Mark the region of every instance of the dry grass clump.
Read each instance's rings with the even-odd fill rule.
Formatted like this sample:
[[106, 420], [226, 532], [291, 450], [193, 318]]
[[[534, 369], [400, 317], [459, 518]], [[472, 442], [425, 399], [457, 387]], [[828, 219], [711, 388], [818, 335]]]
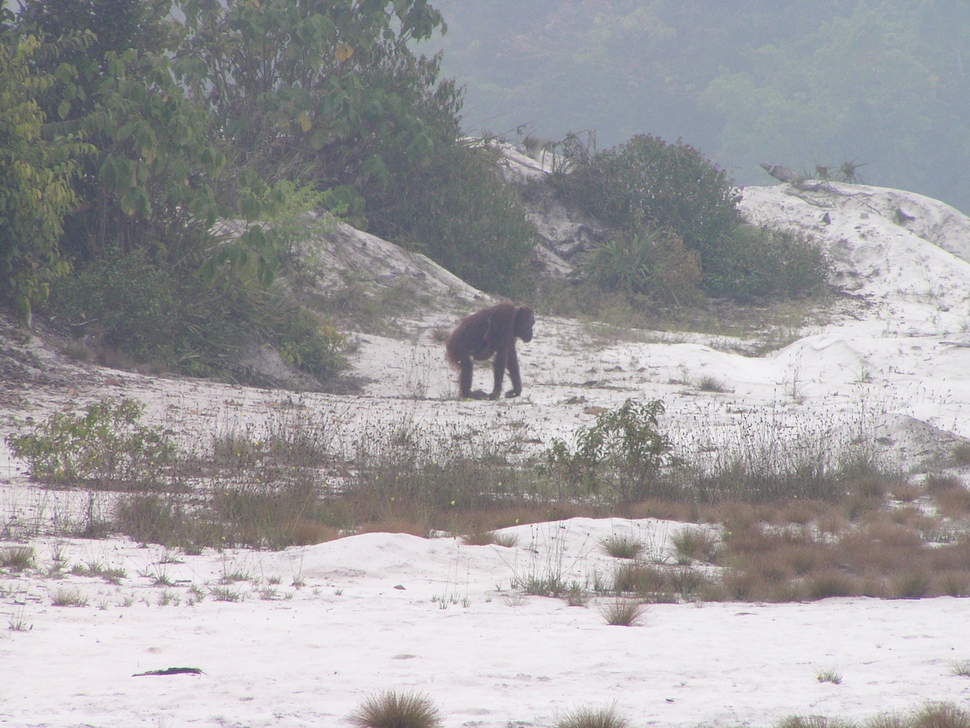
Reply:
[[13, 546], [0, 549], [0, 568], [7, 569], [17, 572], [22, 572], [33, 567], [35, 563], [35, 553], [33, 547], [23, 546]]
[[587, 707], [582, 707], [564, 716], [556, 722], [555, 728], [626, 728], [629, 724], [628, 720], [617, 714], [615, 706], [607, 708], [596, 709]]
[[631, 534], [614, 534], [602, 540], [601, 546], [606, 553], [614, 558], [629, 559], [635, 559], [640, 555], [644, 548], [643, 542]]
[[970, 712], [952, 703], [945, 702], [941, 703], [930, 703], [914, 711], [910, 715], [884, 714], [869, 719], [861, 723], [837, 718], [829, 718], [822, 716], [789, 716], [778, 722], [775, 728], [970, 728]]
[[50, 595], [52, 606], [61, 607], [83, 607], [88, 605], [89, 600], [75, 589], [71, 589], [60, 587]]
[[765, 523], [751, 523], [727, 532], [717, 563], [727, 568], [722, 577], [723, 594], [729, 599], [779, 601], [865, 595], [882, 598], [917, 598], [943, 595], [960, 596], [970, 590], [970, 537], [928, 545], [926, 535], [933, 533], [924, 516], [904, 515], [902, 523], [897, 523], [898, 510], [852, 524], [835, 533], [825, 533], [811, 525], [772, 526]]
[[965, 518], [970, 512], [970, 492], [957, 477], [949, 476], [930, 475], [925, 482], [925, 486], [937, 508], [940, 514], [949, 518]]
[[442, 724], [441, 714], [428, 696], [412, 692], [400, 693], [393, 691], [387, 691], [367, 698], [362, 704], [347, 720], [360, 728], [439, 728]]
[[670, 601], [672, 597], [672, 589], [668, 571], [660, 567], [638, 563], [622, 563], [617, 566], [613, 576], [612, 592], [621, 593], [632, 593], [643, 599], [648, 599], [656, 601]]
[[718, 537], [707, 528], [687, 527], [682, 529], [672, 536], [671, 541], [677, 562], [681, 564], [688, 564], [695, 561], [714, 562], [719, 544]]
[[608, 625], [615, 626], [636, 626], [646, 611], [645, 605], [637, 600], [618, 597], [607, 602], [599, 608]]

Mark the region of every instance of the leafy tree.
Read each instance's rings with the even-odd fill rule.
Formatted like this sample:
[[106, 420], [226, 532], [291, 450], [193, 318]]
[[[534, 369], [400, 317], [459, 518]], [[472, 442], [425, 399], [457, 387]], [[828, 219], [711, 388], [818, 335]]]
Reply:
[[252, 171], [271, 183], [283, 179], [331, 191], [329, 205], [342, 205], [352, 223], [398, 243], [427, 252], [433, 259], [478, 286], [511, 294], [526, 272], [532, 232], [518, 203], [487, 170], [480, 154], [463, 148], [458, 120], [461, 97], [453, 82], [439, 80], [441, 58], [414, 54], [410, 45], [444, 29], [442, 15], [425, 0], [311, 0], [299, 3], [282, 0], [222, 3], [217, 0], [189, 0], [183, 4], [190, 36], [177, 66], [191, 94], [211, 110], [219, 127], [231, 142], [230, 167]]
[[173, 77], [169, 56], [176, 46], [180, 28], [169, 16], [170, 4], [159, 0], [25, 0], [18, 18], [19, 30], [72, 41], [63, 52], [43, 58], [42, 68], [54, 76], [57, 83], [39, 98], [50, 120], [49, 134], [79, 134], [98, 151], [85, 160], [76, 188], [81, 206], [65, 219], [64, 251], [80, 260], [91, 260], [114, 248], [123, 254], [144, 248], [161, 261], [201, 263], [198, 259], [218, 210], [210, 186], [225, 162], [224, 154], [213, 143], [206, 111], [189, 101]]
[[62, 231], [62, 218], [76, 203], [71, 181], [76, 169], [78, 156], [87, 148], [71, 137], [48, 140], [41, 135], [45, 115], [34, 98], [52, 84], [50, 77], [31, 66], [41, 47], [39, 41], [33, 36], [0, 45], [0, 300], [15, 307], [29, 323], [33, 305], [46, 300], [52, 280], [67, 273], [71, 267], [59, 254], [58, 239]]

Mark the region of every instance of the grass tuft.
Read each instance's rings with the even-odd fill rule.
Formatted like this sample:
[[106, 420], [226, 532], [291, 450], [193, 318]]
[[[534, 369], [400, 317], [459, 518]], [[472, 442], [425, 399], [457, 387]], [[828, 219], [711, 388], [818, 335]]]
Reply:
[[22, 572], [33, 567], [35, 563], [35, 553], [33, 547], [21, 546], [16, 546], [0, 549], [0, 568], [9, 569], [18, 572]]
[[442, 723], [440, 713], [428, 696], [415, 693], [399, 693], [392, 691], [387, 691], [366, 699], [360, 707], [349, 716], [349, 721], [360, 728], [438, 728]]
[[826, 682], [838, 685], [842, 683], [842, 675], [836, 669], [821, 669], [817, 671], [816, 676], [817, 681], [821, 683]]
[[601, 542], [601, 546], [606, 553], [612, 557], [624, 559], [635, 559], [641, 554], [644, 549], [644, 543], [631, 534], [613, 534]]
[[51, 594], [51, 598], [52, 606], [61, 607], [83, 607], [88, 605], [89, 600], [74, 589], [69, 589], [61, 587]]
[[645, 612], [646, 608], [642, 603], [636, 600], [623, 598], [615, 598], [602, 605], [600, 610], [608, 624], [612, 626], [637, 626]]
[[716, 556], [718, 544], [718, 540], [716, 536], [706, 529], [693, 527], [688, 527], [682, 529], [670, 539], [674, 549], [676, 559], [679, 564], [688, 564], [694, 561], [712, 562]]
[[586, 707], [579, 708], [565, 716], [556, 722], [555, 728], [626, 728], [629, 724], [628, 720], [617, 714], [614, 706], [597, 709]]

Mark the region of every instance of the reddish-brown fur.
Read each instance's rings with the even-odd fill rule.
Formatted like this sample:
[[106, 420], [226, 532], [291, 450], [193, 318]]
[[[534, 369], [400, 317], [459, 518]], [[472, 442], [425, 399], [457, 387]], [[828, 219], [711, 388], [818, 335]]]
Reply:
[[[503, 302], [475, 313], [463, 319], [451, 334], [446, 344], [446, 359], [460, 371], [459, 385], [461, 397], [499, 399], [504, 375], [507, 368], [513, 388], [505, 396], [513, 397], [521, 394], [522, 387], [515, 345], [516, 337], [528, 343], [533, 337], [534, 311], [528, 306], [517, 306], [510, 302]], [[489, 396], [480, 390], [472, 391], [473, 360], [485, 361], [494, 355], [493, 369], [494, 379], [493, 390]]]

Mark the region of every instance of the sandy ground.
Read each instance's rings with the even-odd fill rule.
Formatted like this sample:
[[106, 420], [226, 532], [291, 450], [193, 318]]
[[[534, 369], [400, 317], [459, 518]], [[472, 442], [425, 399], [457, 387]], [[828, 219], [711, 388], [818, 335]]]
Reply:
[[[617, 530], [640, 533], [661, 558], [679, 524], [652, 521], [580, 520], [515, 528], [516, 547], [470, 547], [455, 539], [369, 534], [282, 552], [206, 552], [195, 557], [114, 539], [88, 541], [59, 538], [48, 532], [68, 513], [88, 506], [86, 494], [45, 491], [31, 485], [5, 442], [0, 441], [0, 521], [11, 536], [30, 531], [40, 566], [27, 573], [0, 573], [1, 627], [0, 666], [0, 724], [16, 726], [339, 726], [366, 695], [382, 689], [417, 689], [434, 698], [449, 726], [551, 726], [560, 715], [582, 705], [615, 706], [635, 725], [769, 725], [788, 713], [859, 718], [942, 700], [968, 705], [970, 681], [952, 674], [953, 662], [970, 659], [970, 601], [952, 599], [905, 601], [832, 599], [806, 605], [686, 604], [650, 606], [637, 628], [607, 627], [596, 599], [584, 608], [519, 593], [516, 579], [554, 569], [585, 585], [612, 568], [598, 541]], [[856, 301], [828, 324], [796, 332], [791, 344], [760, 357], [745, 356], [742, 343], [719, 337], [640, 332], [621, 337], [571, 321], [539, 317], [534, 341], [519, 347], [525, 389], [521, 398], [499, 402], [459, 401], [437, 332], [455, 324], [454, 311], [403, 320], [399, 337], [362, 336], [352, 364], [365, 383], [361, 394], [294, 393], [73, 366], [35, 341], [14, 344], [23, 367], [5, 369], [0, 392], [0, 435], [10, 435], [62, 408], [78, 409], [107, 395], [131, 397], [146, 405], [146, 423], [167, 426], [185, 445], [297, 411], [326, 422], [339, 446], [347, 448], [406, 424], [434, 439], [460, 434], [520, 443], [523, 451], [538, 451], [630, 397], [665, 401], [664, 425], [686, 457], [737, 451], [764, 440], [848, 448], [861, 437], [905, 471], [948, 466], [952, 446], [970, 436], [970, 340], [967, 330], [970, 283], [970, 220], [938, 202], [892, 190], [834, 184], [829, 190], [797, 194], [786, 186], [747, 189], [743, 206], [753, 220], [813, 232], [837, 260], [840, 284]], [[98, 562], [126, 573], [114, 585], [93, 577], [45, 575], [56, 557], [67, 564]], [[205, 674], [132, 678], [135, 673], [175, 666], [198, 666]], [[246, 577], [230, 584], [240, 601], [220, 601], [214, 591], [229, 573]], [[60, 589], [78, 590], [87, 606], [52, 607]], [[841, 685], [818, 681], [820, 670], [838, 671]], [[719, 393], [701, 385], [711, 378], [721, 385]]]

